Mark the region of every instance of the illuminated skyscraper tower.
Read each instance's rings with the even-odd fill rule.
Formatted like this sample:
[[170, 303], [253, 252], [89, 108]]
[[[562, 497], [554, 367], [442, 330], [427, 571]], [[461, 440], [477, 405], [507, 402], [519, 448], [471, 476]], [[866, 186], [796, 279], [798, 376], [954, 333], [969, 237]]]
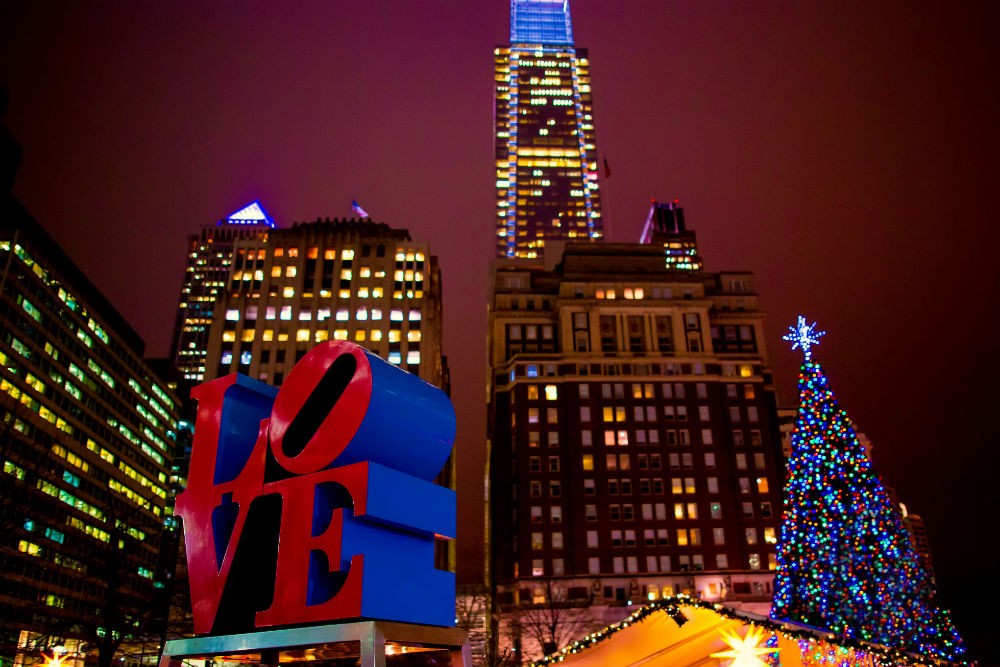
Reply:
[[188, 236], [188, 250], [184, 281], [181, 292], [173, 337], [172, 352], [175, 365], [184, 381], [200, 381], [205, 378], [208, 335], [218, 294], [229, 276], [234, 242], [241, 239], [267, 238], [267, 234], [276, 226], [274, 221], [264, 210], [259, 201], [255, 201], [213, 225], [203, 227], [199, 233]]
[[599, 240], [603, 235], [588, 56], [586, 50], [574, 47], [568, 0], [511, 0], [511, 44], [495, 48], [495, 137], [497, 204], [497, 253], [499, 257], [538, 257], [548, 240]]

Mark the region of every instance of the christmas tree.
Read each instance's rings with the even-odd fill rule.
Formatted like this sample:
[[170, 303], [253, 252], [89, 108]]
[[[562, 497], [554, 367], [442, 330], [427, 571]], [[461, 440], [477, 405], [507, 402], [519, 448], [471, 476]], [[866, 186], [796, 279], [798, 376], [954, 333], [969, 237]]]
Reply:
[[933, 588], [905, 529], [899, 511], [875, 474], [848, 416], [839, 406], [821, 366], [812, 360], [811, 349], [825, 332], [818, 332], [801, 317], [785, 338], [805, 354], [799, 377], [800, 406], [789, 460], [771, 617], [816, 626], [843, 636], [950, 661], [961, 661], [966, 649], [946, 613], [933, 605]]

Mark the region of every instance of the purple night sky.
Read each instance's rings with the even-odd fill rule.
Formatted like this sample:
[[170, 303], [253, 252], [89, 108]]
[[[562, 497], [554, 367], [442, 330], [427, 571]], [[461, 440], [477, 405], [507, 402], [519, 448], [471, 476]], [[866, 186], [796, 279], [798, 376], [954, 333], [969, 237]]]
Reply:
[[[944, 603], [954, 608], [960, 630], [973, 637], [987, 622], [973, 616], [998, 598], [998, 484], [988, 451], [1000, 443], [997, 413], [998, 354], [982, 354], [988, 332], [997, 332], [1000, 153], [998, 86], [1000, 15], [991, 2], [692, 2], [571, 0], [576, 43], [590, 49], [598, 149], [614, 173], [602, 184], [610, 241], [636, 241], [651, 198], [680, 200], [709, 270], [753, 270], [768, 319], [768, 348], [782, 403], [794, 406], [799, 355], [779, 339], [800, 311], [830, 333], [816, 350], [842, 405], [871, 439], [878, 471], [927, 525]], [[508, 39], [508, 4], [502, 0], [231, 2], [64, 2], [9, 0], [0, 6], [0, 81], [11, 97], [5, 121], [25, 150], [14, 192], [146, 339], [150, 356], [166, 356], [183, 269], [185, 236], [258, 198], [279, 224], [348, 215], [353, 197], [375, 218], [429, 241], [444, 273], [445, 338], [458, 414], [460, 551], [468, 564], [482, 544], [481, 470], [485, 435], [485, 336], [488, 263], [494, 252], [492, 48]]]

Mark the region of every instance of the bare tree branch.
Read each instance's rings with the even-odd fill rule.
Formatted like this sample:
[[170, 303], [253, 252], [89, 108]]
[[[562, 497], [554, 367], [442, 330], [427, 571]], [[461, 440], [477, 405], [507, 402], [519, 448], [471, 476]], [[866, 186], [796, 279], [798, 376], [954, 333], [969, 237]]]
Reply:
[[541, 649], [543, 655], [547, 655], [577, 639], [588, 631], [594, 620], [587, 605], [575, 603], [569, 600], [565, 588], [555, 585], [551, 579], [546, 579], [542, 588], [545, 597], [539, 599], [536, 592], [536, 599], [519, 613], [517, 618], [524, 633], [536, 642]]

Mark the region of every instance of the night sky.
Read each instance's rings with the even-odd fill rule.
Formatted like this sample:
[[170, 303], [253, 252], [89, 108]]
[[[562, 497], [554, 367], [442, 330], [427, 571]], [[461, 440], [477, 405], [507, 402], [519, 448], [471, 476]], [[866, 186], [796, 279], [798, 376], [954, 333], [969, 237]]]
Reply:
[[[943, 596], [979, 656], [991, 657], [981, 611], [997, 617], [1000, 507], [994, 448], [1000, 445], [998, 354], [988, 346], [998, 330], [1000, 153], [998, 87], [1000, 14], [990, 2], [692, 2], [572, 0], [576, 45], [590, 48], [598, 149], [613, 171], [602, 185], [610, 241], [637, 241], [650, 199], [680, 200], [709, 270], [752, 270], [768, 317], [767, 345], [782, 404], [795, 405], [798, 355], [779, 339], [800, 311], [829, 332], [816, 352], [843, 407], [873, 442], [876, 467], [912, 511], [925, 517]], [[25, 150], [14, 192], [146, 339], [149, 356], [166, 356], [183, 271], [185, 236], [258, 198], [281, 225], [349, 214], [353, 197], [375, 218], [429, 241], [444, 274], [445, 336], [458, 415], [460, 550], [463, 569], [481, 544], [481, 477], [485, 432], [485, 338], [488, 264], [494, 252], [492, 48], [508, 39], [508, 4], [503, 1], [116, 2], [77, 3], [6, 0], [0, 4], [0, 82], [11, 98], [5, 121]]]

